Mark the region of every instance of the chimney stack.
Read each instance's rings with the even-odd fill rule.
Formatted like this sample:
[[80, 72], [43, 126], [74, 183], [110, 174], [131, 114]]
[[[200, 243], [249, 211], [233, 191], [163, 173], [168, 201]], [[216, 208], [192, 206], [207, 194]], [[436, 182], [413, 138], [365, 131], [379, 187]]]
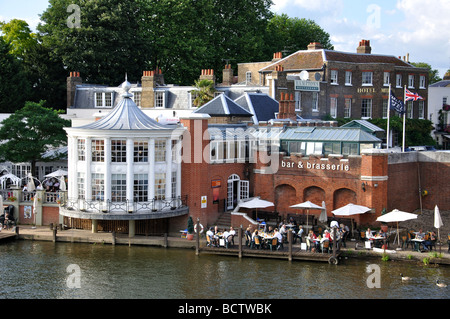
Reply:
[[323, 49], [323, 46], [318, 42], [313, 42], [309, 44], [307, 48], [309, 50], [318, 50]]
[[272, 62], [275, 62], [281, 60], [283, 58], [282, 53], [283, 52], [276, 52], [273, 54], [273, 58]]
[[162, 73], [161, 69], [157, 68], [155, 70], [149, 71], [143, 71], [143, 75], [141, 79], [142, 86], [141, 105], [142, 108], [154, 108], [154, 97], [155, 99], [154, 89], [158, 86], [164, 86], [164, 77]]
[[202, 69], [201, 71], [201, 75], [199, 79], [202, 80], [208, 80], [213, 81], [214, 85], [216, 85], [214, 71], [213, 69]]
[[230, 64], [226, 64], [223, 70], [223, 78], [222, 85], [226, 86], [230, 86], [233, 84], [234, 80], [234, 78], [233, 69], [232, 69]]
[[82, 84], [82, 79], [80, 76], [80, 72], [70, 72], [69, 78], [68, 76], [67, 79], [67, 108], [69, 108], [73, 106], [74, 105], [74, 101], [76, 89], [76, 86]]
[[295, 102], [293, 94], [290, 94], [282, 92], [280, 94], [279, 109], [278, 118], [281, 119], [289, 119], [293, 121], [296, 121], [295, 105]]
[[370, 40], [361, 40], [357, 49], [357, 53], [360, 54], [371, 54], [371, 51]]

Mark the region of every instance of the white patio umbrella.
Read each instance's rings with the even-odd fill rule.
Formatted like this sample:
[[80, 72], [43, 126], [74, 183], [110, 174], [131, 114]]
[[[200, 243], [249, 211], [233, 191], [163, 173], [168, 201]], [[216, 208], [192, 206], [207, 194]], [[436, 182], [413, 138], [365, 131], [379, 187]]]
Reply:
[[68, 172], [66, 170], [58, 169], [58, 170], [44, 176], [47, 177], [59, 177], [68, 175]]
[[36, 228], [36, 220], [37, 220], [36, 216], [37, 210], [38, 198], [37, 193], [34, 197], [33, 204], [33, 212], [34, 222], [34, 226], [31, 227], [34, 229]]
[[27, 188], [28, 192], [32, 192], [36, 189], [34, 181], [32, 176], [31, 173], [28, 173], [27, 182]]
[[5, 184], [8, 179], [10, 179], [13, 184], [18, 185], [20, 184], [21, 178], [17, 177], [16, 175], [12, 174], [8, 173], [10, 174], [7, 174], [0, 176], [0, 182], [2, 186], [2, 188], [5, 188], [4, 185], [5, 187], [4, 182]]
[[[359, 214], [363, 214], [371, 210], [370, 208], [361, 205], [357, 205], [352, 203], [351, 203], [332, 211], [333, 214], [339, 216], [351, 216]], [[353, 219], [351, 222], [352, 230], [352, 235], [353, 233]]]
[[257, 217], [257, 209], [260, 208], [265, 208], [270, 207], [275, 205], [272, 202], [260, 199], [259, 197], [256, 197], [248, 201], [244, 202], [241, 201], [239, 205], [240, 207], [249, 208], [255, 208], [256, 210], [256, 219]]
[[62, 176], [60, 179], [60, 185], [59, 189], [62, 191], [66, 191], [66, 187], [67, 189], [64, 177]]
[[321, 212], [319, 217], [319, 221], [323, 223], [326, 223], [328, 219], [327, 216], [326, 206], [325, 201], [322, 201], [322, 212]]
[[413, 219], [417, 219], [417, 215], [415, 214], [404, 212], [397, 209], [394, 209], [394, 210], [388, 213], [377, 218], [377, 221], [382, 222], [387, 222], [385, 223], [392, 222], [396, 222], [397, 224], [397, 242], [399, 245], [399, 232], [398, 223], [402, 221], [412, 220]]
[[332, 211], [333, 214], [339, 216], [350, 216], [359, 214], [363, 214], [371, 210], [370, 208], [363, 206], [350, 203], [344, 206]]
[[0, 206], [1, 212], [0, 210], [0, 215], [3, 214], [4, 210], [3, 209], [3, 198], [1, 194], [0, 195]]
[[309, 210], [312, 209], [316, 209], [323, 210], [323, 207], [317, 205], [309, 201], [307, 201], [302, 203], [301, 203], [290, 206], [292, 208], [307, 209], [307, 225], [308, 227], [308, 222]]
[[[440, 229], [443, 225], [443, 224], [440, 213], [438, 206], [436, 204], [434, 214], [434, 227], [438, 229], [438, 234], [439, 244], [440, 242]], [[441, 250], [441, 245], [440, 248]]]

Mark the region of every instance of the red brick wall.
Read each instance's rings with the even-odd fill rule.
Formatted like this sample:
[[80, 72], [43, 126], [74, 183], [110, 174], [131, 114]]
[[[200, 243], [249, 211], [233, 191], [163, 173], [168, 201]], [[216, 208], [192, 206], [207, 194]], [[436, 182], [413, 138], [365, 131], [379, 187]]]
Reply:
[[[375, 214], [366, 214], [359, 216], [355, 216], [356, 222], [370, 223], [380, 216], [382, 210], [387, 204], [387, 181], [383, 180], [387, 175], [387, 154], [371, 154], [360, 156], [350, 156], [347, 161], [336, 157], [324, 158], [313, 156], [303, 158], [295, 156], [285, 157], [280, 157], [280, 167], [275, 174], [255, 174], [255, 195], [275, 203], [275, 210], [283, 215], [290, 213], [299, 213], [298, 209], [289, 208], [289, 206], [309, 200], [320, 207], [325, 200], [328, 217], [333, 217], [331, 211], [347, 204], [352, 203], [366, 206], [375, 210]], [[365, 192], [362, 188], [362, 176], [369, 180], [365, 182]], [[310, 210], [310, 213], [319, 216], [320, 210]], [[260, 169], [264, 167], [259, 163], [255, 166]]]
[[[388, 210], [397, 209], [409, 212], [419, 209], [422, 201], [422, 209], [433, 210], [436, 204], [442, 210], [450, 210], [450, 185], [449, 181], [450, 171], [450, 161], [439, 159], [437, 152], [429, 156], [435, 156], [436, 160], [429, 160], [424, 154], [417, 154], [418, 158], [416, 159], [411, 155], [403, 155], [401, 159], [389, 164], [388, 199]], [[422, 191], [426, 190], [429, 194], [423, 197], [419, 192], [419, 186]]]

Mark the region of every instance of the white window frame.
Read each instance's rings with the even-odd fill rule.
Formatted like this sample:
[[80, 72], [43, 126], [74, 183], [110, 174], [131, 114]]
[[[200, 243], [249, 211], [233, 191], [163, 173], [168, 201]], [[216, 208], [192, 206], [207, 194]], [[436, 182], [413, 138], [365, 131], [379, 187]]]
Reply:
[[347, 98], [345, 99], [344, 112], [344, 118], [350, 118], [351, 116], [351, 112], [352, 100], [351, 98]]
[[[112, 108], [113, 106], [114, 92], [95, 92], [95, 100], [94, 98], [95, 104], [95, 108]], [[101, 100], [101, 105], [100, 103]]]
[[[373, 100], [371, 99], [362, 99], [361, 104], [361, 119], [368, 119], [372, 118], [373, 106]], [[366, 115], [367, 116], [363, 116], [363, 110], [364, 108], [368, 108], [367, 109], [366, 113], [369, 113], [364, 115]], [[367, 105], [365, 106], [364, 107], [364, 102], [367, 102]]]
[[332, 97], [330, 100], [330, 116], [334, 118], [338, 117], [337, 116], [337, 100], [339, 100], [335, 97]]
[[352, 86], [352, 72], [350, 71], [346, 71], [345, 74], [345, 85], [348, 86]]
[[423, 101], [418, 101], [418, 115], [419, 119], [424, 119], [425, 117], [425, 102]]
[[413, 108], [414, 106], [413, 101], [407, 101], [406, 108], [406, 113], [407, 111], [406, 117], [410, 119], [413, 119], [414, 114], [413, 112]]
[[246, 83], [252, 83], [252, 73], [251, 71], [247, 71], [246, 74]]
[[338, 70], [331, 70], [330, 73], [330, 84], [333, 85], [338, 85]]
[[414, 75], [410, 75], [412, 74], [408, 75], [408, 88], [410, 88], [414, 89], [415, 88], [414, 84], [415, 86], [415, 79]]
[[402, 86], [402, 74], [396, 74], [396, 88], [401, 88]]
[[295, 111], [300, 111], [298, 112], [302, 111], [301, 102], [301, 92], [297, 91], [295, 93]]
[[390, 72], [384, 72], [383, 75], [383, 85], [385, 86], [389, 86], [390, 82]]
[[160, 109], [165, 108], [166, 102], [165, 95], [165, 91], [156, 90], [155, 92], [154, 90], [155, 95], [154, 96], [154, 104], [155, 108], [156, 108]]
[[424, 75], [420, 75], [419, 88], [424, 89], [426, 89], [426, 77]]
[[316, 92], [312, 92], [312, 111], [314, 112], [318, 112], [319, 110], [319, 94]]
[[362, 86], [373, 86], [373, 72], [371, 71], [364, 71], [366, 72], [362, 72]]
[[140, 91], [134, 91], [130, 93], [134, 94], [133, 95], [133, 100], [138, 107], [141, 107], [142, 97], [142, 92]]

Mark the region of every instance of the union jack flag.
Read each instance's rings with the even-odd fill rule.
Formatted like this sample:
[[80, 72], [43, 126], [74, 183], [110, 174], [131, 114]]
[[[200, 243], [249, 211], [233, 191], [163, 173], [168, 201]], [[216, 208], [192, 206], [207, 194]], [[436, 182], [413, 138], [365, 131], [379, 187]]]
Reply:
[[405, 101], [416, 101], [420, 99], [424, 99], [418, 93], [414, 93], [405, 88]]

